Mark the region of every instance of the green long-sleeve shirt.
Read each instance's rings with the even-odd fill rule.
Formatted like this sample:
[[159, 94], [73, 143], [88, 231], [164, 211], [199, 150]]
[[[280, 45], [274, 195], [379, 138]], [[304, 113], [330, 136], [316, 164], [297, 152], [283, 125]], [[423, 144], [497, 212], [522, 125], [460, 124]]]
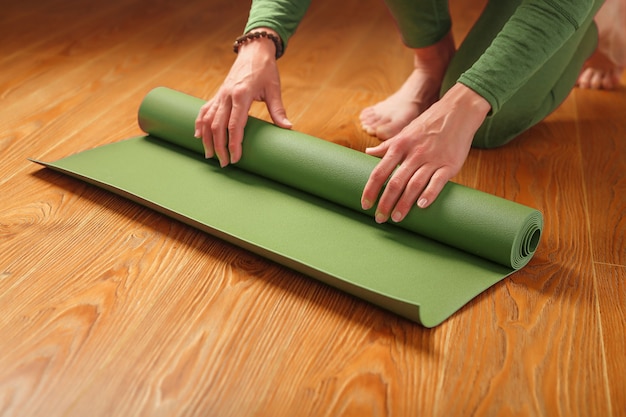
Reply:
[[[509, 9], [510, 13], [492, 14], [494, 28], [501, 28], [486, 51], [456, 80], [466, 85], [481, 95], [491, 104], [494, 115], [501, 107], [581, 26], [597, 8], [595, 4], [603, 0], [491, 0], [505, 4], [504, 10]], [[441, 39], [450, 29], [450, 19], [447, 8], [447, 0], [387, 0], [386, 3], [397, 22], [403, 41], [410, 47], [416, 48], [430, 45]], [[245, 32], [257, 27], [268, 27], [274, 29], [281, 37], [285, 47], [308, 9], [311, 0], [253, 0]]]

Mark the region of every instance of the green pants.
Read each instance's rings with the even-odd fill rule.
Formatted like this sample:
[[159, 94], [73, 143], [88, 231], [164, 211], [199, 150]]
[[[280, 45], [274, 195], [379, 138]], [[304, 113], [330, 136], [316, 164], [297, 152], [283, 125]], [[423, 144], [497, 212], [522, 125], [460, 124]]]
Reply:
[[[537, 70], [503, 100], [497, 111], [490, 114], [476, 134], [473, 143], [475, 147], [489, 148], [503, 145], [542, 120], [564, 101], [573, 87], [585, 61], [593, 52], [597, 44], [597, 30], [592, 21], [603, 0], [595, 0], [591, 7], [580, 20], [577, 30], [546, 60], [540, 63]], [[462, 43], [448, 68], [442, 87], [442, 94], [455, 84], [463, 72], [471, 68], [501, 31], [523, 0], [489, 0], [483, 12]], [[445, 36], [450, 29], [450, 19], [447, 7], [447, 1], [431, 0], [387, 0], [386, 3], [397, 22], [403, 41], [410, 47], [417, 48], [433, 44]], [[509, 83], [508, 74], [497, 74], [493, 77], [501, 77], [501, 83]]]

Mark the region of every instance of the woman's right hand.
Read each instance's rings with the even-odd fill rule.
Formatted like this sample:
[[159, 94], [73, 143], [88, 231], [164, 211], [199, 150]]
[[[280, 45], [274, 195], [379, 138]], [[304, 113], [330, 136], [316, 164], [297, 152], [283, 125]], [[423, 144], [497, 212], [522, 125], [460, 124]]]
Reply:
[[[240, 46], [237, 57], [225, 80], [215, 96], [201, 107], [195, 122], [195, 136], [202, 139], [206, 157], [210, 158], [216, 155], [222, 167], [241, 160], [243, 135], [252, 101], [264, 101], [275, 124], [284, 128], [292, 128], [291, 122], [287, 119], [281, 96], [280, 80], [275, 55], [275, 44], [268, 38], [257, 38]], [[273, 34], [272, 30], [259, 28], [252, 32], [264, 30]]]

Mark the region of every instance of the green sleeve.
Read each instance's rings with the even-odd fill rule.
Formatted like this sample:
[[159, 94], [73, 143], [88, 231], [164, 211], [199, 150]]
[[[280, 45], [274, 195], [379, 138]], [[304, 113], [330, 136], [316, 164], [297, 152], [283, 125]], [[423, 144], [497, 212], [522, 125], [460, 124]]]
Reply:
[[504, 102], [508, 100], [579, 28], [592, 11], [594, 0], [524, 0], [482, 56], [465, 72], [457, 80], [480, 94], [491, 104], [493, 114], [499, 110]]
[[244, 32], [245, 33], [255, 28], [262, 27], [267, 27], [276, 31], [282, 40], [284, 49], [286, 49], [289, 38], [293, 35], [309, 6], [311, 0], [253, 0], [248, 20]]
[[420, 48], [432, 45], [440, 40], [450, 31], [452, 23], [448, 7], [448, 0], [385, 0], [385, 3], [396, 22], [400, 34], [405, 45], [411, 48]]

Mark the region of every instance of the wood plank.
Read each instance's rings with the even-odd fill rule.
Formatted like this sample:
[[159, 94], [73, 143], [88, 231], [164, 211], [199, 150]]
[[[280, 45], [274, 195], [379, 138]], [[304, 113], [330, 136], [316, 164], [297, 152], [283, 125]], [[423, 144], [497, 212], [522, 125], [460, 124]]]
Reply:
[[579, 139], [584, 180], [581, 189], [585, 196], [589, 214], [587, 226], [589, 230], [591, 248], [593, 257], [594, 281], [597, 291], [597, 299], [601, 326], [604, 356], [606, 363], [606, 388], [610, 396], [612, 414], [626, 416], [626, 390], [620, 381], [626, 370], [625, 356], [626, 344], [623, 336], [626, 332], [626, 320], [624, 308], [626, 304], [625, 276], [626, 252], [626, 144], [624, 140], [626, 136], [626, 123], [623, 118], [623, 110], [626, 106], [626, 96], [623, 86], [619, 94], [581, 90], [575, 91], [574, 96], [578, 112], [577, 118], [580, 131]]
[[581, 191], [586, 194], [590, 212], [589, 225], [592, 241], [594, 261], [616, 265], [626, 265], [626, 139], [626, 122], [623, 115], [626, 108], [626, 95], [623, 89], [618, 93], [579, 90], [575, 92], [575, 98], [578, 109], [581, 157], [583, 162], [584, 178]]
[[[202, 44], [188, 45], [199, 37], [186, 21], [190, 19], [192, 27], [196, 27], [194, 17], [201, 16], [201, 26], [215, 24], [217, 18], [213, 13], [202, 14], [199, 9], [188, 8], [179, 16], [179, 20], [159, 25], [132, 35], [129, 41], [111, 49], [106, 46], [96, 58], [86, 57], [81, 65], [67, 64], [53, 66], [53, 70], [43, 76], [24, 84], [17, 83], [7, 98], [11, 104], [7, 118], [0, 121], [0, 129], [6, 130], [12, 125], [11, 135], [2, 141], [1, 148], [11, 163], [23, 167], [27, 157], [41, 157], [47, 154], [52, 159], [67, 155], [68, 151], [52, 152], [67, 142], [72, 142], [81, 146], [72, 146], [74, 152], [140, 133], [136, 123], [136, 112], [142, 96], [150, 89], [169, 81], [161, 78], [170, 74], [181, 77], [180, 62], [187, 62], [200, 66], [199, 60], [209, 67], [216, 64], [197, 52]], [[212, 87], [218, 83], [217, 79], [206, 80], [207, 75], [195, 77], [195, 83], [205, 83]], [[28, 139], [35, 135], [56, 139], [52, 141], [36, 141], [30, 144]], [[162, 65], [146, 65], [146, 61], [155, 56], [160, 56]], [[179, 88], [184, 88], [185, 84], [177, 81]], [[13, 164], [8, 171], [17, 172]], [[183, 80], [189, 76], [182, 71]], [[223, 33], [219, 30], [215, 30], [216, 36]], [[90, 50], [88, 42], [84, 50]], [[227, 32], [231, 27], [223, 26]], [[112, 67], [108, 62], [116, 62]], [[117, 126], [125, 126], [122, 131]]]
[[612, 414], [618, 416], [626, 416], [626, 387], [623, 383], [624, 375], [626, 368], [626, 338], [623, 337], [626, 332], [626, 268], [622, 266], [614, 266], [602, 264], [595, 264], [595, 279], [598, 290], [598, 306], [602, 323], [603, 341], [603, 349], [605, 353], [606, 367], [606, 379], [611, 400]]
[[[604, 368], [599, 321], [595, 314], [595, 292], [589, 238], [585, 224], [576, 219], [586, 218], [584, 195], [579, 190], [583, 181], [580, 158], [573, 158], [578, 152], [576, 115], [574, 102], [568, 101], [542, 123], [524, 134], [512, 143], [495, 151], [482, 151], [481, 172], [478, 188], [537, 208], [544, 212], [545, 222], [544, 231], [538, 252], [529, 266], [513, 275], [493, 291], [497, 318], [495, 322], [507, 347], [507, 352], [502, 359], [502, 368], [491, 382], [491, 389], [494, 395], [508, 385], [510, 397], [517, 391], [517, 399], [510, 399], [506, 405], [512, 413], [537, 414], [544, 410], [563, 415], [589, 415], [608, 412], [610, 408], [606, 391], [602, 389]], [[558, 387], [567, 381], [568, 392], [559, 392]], [[478, 331], [470, 327], [460, 333]], [[486, 402], [491, 404], [493, 400], [487, 393]], [[497, 356], [495, 351], [484, 358]]]

